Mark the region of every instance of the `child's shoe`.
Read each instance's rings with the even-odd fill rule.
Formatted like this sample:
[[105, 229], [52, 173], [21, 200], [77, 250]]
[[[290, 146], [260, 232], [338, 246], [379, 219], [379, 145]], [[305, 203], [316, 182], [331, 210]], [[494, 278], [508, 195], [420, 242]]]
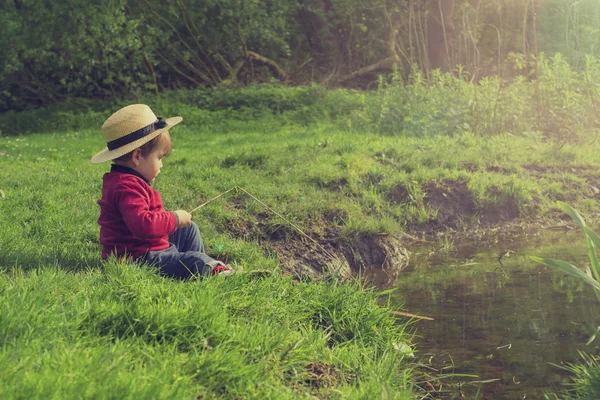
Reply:
[[228, 276], [234, 273], [234, 272], [229, 266], [221, 264], [217, 264], [213, 269], [212, 268], [211, 275], [215, 276], [216, 275], [224, 276]]

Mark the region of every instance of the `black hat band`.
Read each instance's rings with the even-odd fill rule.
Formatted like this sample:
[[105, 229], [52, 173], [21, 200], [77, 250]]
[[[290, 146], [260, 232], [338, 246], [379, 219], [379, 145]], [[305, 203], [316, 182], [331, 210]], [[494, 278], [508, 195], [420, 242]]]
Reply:
[[108, 149], [112, 151], [138, 140], [154, 132], [167, 126], [166, 120], [162, 117], [158, 117], [158, 119], [153, 123], [131, 133], [107, 143]]

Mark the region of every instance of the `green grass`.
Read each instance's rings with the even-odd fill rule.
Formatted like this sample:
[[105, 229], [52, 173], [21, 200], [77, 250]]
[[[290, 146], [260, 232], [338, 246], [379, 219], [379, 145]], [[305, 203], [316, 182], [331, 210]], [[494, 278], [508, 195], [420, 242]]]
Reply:
[[[384, 389], [395, 398], [409, 398], [410, 370], [407, 363], [412, 355], [403, 324], [398, 324], [386, 309], [378, 306], [376, 293], [358, 286], [333, 283], [304, 283], [274, 275], [259, 279], [247, 274], [224, 279], [218, 278], [192, 282], [178, 282], [160, 277], [152, 270], [112, 261], [102, 269], [71, 272], [50, 266], [24, 271], [18, 268], [0, 274], [0, 364], [4, 367], [0, 380], [0, 398], [195, 398], [201, 395], [207, 398], [299, 398], [310, 392], [324, 398], [378, 398]], [[311, 365], [330, 365], [331, 374], [318, 375], [312, 372]]]
[[[596, 296], [600, 301], [600, 261], [598, 255], [598, 249], [600, 245], [600, 236], [588, 226], [579, 212], [566, 203], [558, 202], [558, 207], [566, 214], [571, 217], [584, 233], [588, 251], [589, 264], [586, 268], [585, 272], [580, 268], [566, 261], [534, 256], [530, 257], [535, 261], [554, 268], [575, 278], [581, 282], [585, 283], [592, 287]], [[580, 352], [583, 363], [577, 364], [569, 364], [565, 366], [556, 366], [571, 372], [573, 376], [573, 382], [571, 389], [562, 393], [563, 398], [574, 399], [596, 399], [600, 394], [600, 366], [597, 355]], [[588, 323], [583, 323], [591, 336], [587, 344], [592, 344], [598, 345], [600, 327], [593, 326]], [[556, 394], [548, 398], [558, 398]]]
[[578, 364], [569, 364], [565, 366], [556, 366], [571, 373], [573, 378], [573, 382], [569, 387], [559, 394], [549, 394], [546, 399], [561, 399], [565, 400], [586, 399], [597, 399], [600, 395], [600, 364], [597, 356], [588, 354], [581, 352], [582, 361]]

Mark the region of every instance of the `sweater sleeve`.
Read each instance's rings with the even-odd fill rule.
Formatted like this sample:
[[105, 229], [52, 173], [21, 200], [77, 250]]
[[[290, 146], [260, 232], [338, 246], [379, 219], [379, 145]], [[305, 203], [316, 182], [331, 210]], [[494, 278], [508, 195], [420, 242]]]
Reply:
[[173, 212], [166, 212], [162, 206], [162, 211], [151, 211], [150, 197], [147, 191], [140, 185], [134, 182], [123, 182], [115, 192], [119, 209], [127, 226], [133, 235], [140, 239], [148, 239], [160, 237], [173, 233], [177, 227], [176, 218]]

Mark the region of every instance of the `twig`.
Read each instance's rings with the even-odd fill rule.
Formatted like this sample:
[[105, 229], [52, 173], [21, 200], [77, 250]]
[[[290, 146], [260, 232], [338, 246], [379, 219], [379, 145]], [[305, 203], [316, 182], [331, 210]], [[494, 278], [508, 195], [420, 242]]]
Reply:
[[434, 242], [424, 239], [422, 239], [406, 233], [402, 233], [403, 236], [413, 241], [421, 243], [432, 243]]
[[222, 193], [203, 203], [197, 207], [193, 209], [190, 213], [191, 214], [197, 210], [203, 207], [209, 203], [232, 191], [236, 189], [238, 187], [236, 186]]
[[420, 316], [415, 314], [404, 312], [396, 311], [392, 311], [390, 312], [394, 315], [403, 316], [420, 319], [423, 320], [433, 321], [435, 319], [433, 318], [424, 316]]
[[543, 227], [540, 229], [556, 230], [560, 229], [571, 230], [573, 229], [573, 227], [566, 225], [550, 225], [552, 226]]
[[503, 265], [502, 260], [504, 256], [509, 257], [511, 253], [512, 254], [516, 253], [517, 252], [510, 250], [506, 250], [508, 251], [502, 251], [499, 255], [497, 259], [499, 266], [494, 271], [494, 272], [499, 268], [500, 268], [503, 273], [504, 273], [505, 277], [508, 277], [508, 275], [504, 269], [503, 270]]

